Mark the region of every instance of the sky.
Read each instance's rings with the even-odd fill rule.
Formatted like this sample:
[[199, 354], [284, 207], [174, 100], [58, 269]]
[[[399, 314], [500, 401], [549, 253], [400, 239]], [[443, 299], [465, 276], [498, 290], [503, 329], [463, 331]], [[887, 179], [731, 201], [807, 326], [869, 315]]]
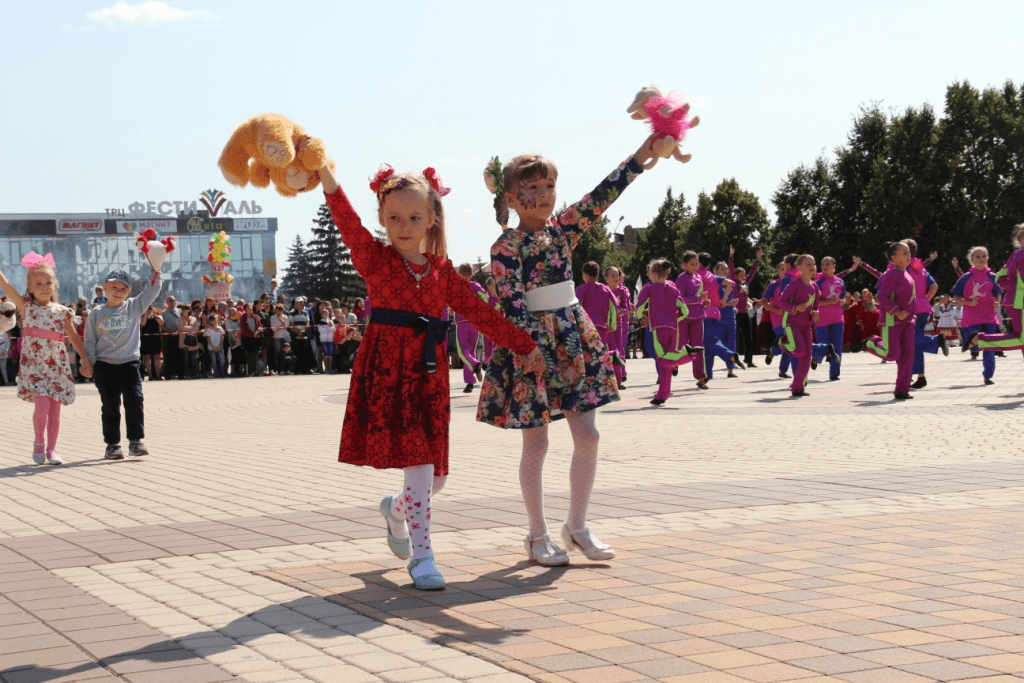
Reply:
[[229, 0], [99, 1], [0, 2], [0, 126], [7, 163], [0, 165], [0, 213], [94, 213], [148, 201], [198, 200], [202, 190], [219, 189], [233, 202], [254, 201], [279, 222], [277, 257], [282, 268], [296, 234], [306, 240], [322, 196], [319, 190], [288, 199], [271, 190], [230, 186], [216, 164], [233, 129], [251, 116], [272, 111], [286, 116], [325, 142], [341, 183], [368, 227], [376, 226], [376, 201], [366, 181], [382, 161], [411, 172], [434, 166], [453, 190], [445, 199], [449, 253], [454, 262], [485, 260], [499, 230], [481, 172], [489, 158], [537, 152], [558, 165], [558, 203], [577, 201], [641, 144], [649, 131], [624, 111], [646, 84], [682, 92], [702, 121], [683, 144], [694, 159], [685, 165], [668, 158], [641, 176], [607, 212], [613, 226], [644, 226], [653, 218], [669, 187], [694, 205], [700, 192], [711, 193], [723, 179], [734, 178], [772, 213], [771, 197], [787, 173], [842, 144], [860, 107], [877, 102], [894, 113], [928, 103], [941, 112], [947, 85], [966, 80], [979, 89], [1022, 80], [1022, 2], [989, 0], [909, 2], [619, 2], [560, 0], [513, 2], [338, 2]]

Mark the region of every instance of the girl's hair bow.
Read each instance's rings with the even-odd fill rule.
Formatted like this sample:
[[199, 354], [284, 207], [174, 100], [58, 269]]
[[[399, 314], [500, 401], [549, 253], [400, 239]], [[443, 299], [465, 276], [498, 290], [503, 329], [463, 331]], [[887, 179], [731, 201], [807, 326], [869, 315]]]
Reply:
[[374, 193], [379, 195], [385, 181], [389, 178], [394, 175], [394, 168], [390, 165], [385, 163], [381, 165], [375, 174], [370, 177], [370, 188]]
[[33, 251], [31, 251], [23, 257], [21, 261], [22, 266], [28, 269], [44, 266], [55, 267], [55, 262], [52, 253], [48, 253], [44, 256], [42, 256]]
[[433, 167], [429, 167], [423, 171], [423, 176], [427, 179], [433, 189], [437, 192], [439, 196], [443, 197], [450, 193], [450, 188], [445, 185], [443, 180]]

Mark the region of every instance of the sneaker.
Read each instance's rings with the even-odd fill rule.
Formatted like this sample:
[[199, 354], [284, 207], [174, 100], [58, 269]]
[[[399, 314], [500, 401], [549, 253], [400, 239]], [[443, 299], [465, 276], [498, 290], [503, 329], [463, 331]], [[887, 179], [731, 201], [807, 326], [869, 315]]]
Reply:
[[946, 339], [944, 335], [938, 335], [938, 343], [939, 349], [943, 354], [943, 355], [948, 357], [949, 351], [947, 344]]
[[894, 394], [895, 400], [907, 400], [915, 398], [908, 393], [904, 392], [898, 392]]
[[911, 386], [912, 389], [919, 389], [927, 387], [927, 381], [924, 376], [920, 376]]
[[129, 445], [129, 455], [138, 457], [139, 456], [149, 455], [149, 451], [141, 441], [131, 441]]
[[987, 385], [993, 385], [994, 383], [994, 381], [990, 378], [984, 378], [984, 384]]
[[45, 455], [47, 464], [52, 465], [59, 465], [63, 464], [63, 460], [59, 457], [53, 449], [47, 450]]
[[474, 374], [477, 380], [482, 382], [483, 376], [482, 365], [478, 362], [473, 369]]
[[770, 351], [766, 354], [765, 359], [765, 364], [770, 366], [774, 358], [774, 356]]
[[818, 366], [818, 362], [812, 358], [810, 365], [811, 370], [816, 370]]
[[471, 383], [472, 384], [467, 384], [462, 393], [467, 393], [465, 394], [471, 393], [474, 389], [475, 385]]
[[969, 335], [960, 348], [962, 353], [971, 350], [975, 343], [977, 337], [979, 333], [978, 332], [974, 332]]
[[110, 460], [123, 460], [124, 456], [120, 444], [115, 444], [111, 445], [107, 445], [105, 452], [104, 458]]
[[665, 400], [656, 398], [652, 399], [649, 403], [652, 405], [659, 406], [665, 403]]

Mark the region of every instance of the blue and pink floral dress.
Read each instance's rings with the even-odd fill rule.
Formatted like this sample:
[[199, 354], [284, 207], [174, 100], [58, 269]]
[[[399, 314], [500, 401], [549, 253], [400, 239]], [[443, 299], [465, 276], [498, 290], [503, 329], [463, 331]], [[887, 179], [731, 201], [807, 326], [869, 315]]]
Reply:
[[555, 310], [531, 312], [527, 310], [526, 291], [572, 280], [571, 258], [573, 250], [584, 235], [643, 169], [632, 156], [580, 201], [548, 221], [545, 228], [531, 233], [515, 229], [506, 230], [491, 248], [492, 272], [505, 316], [517, 326], [528, 331], [544, 355], [548, 367], [542, 377], [524, 372], [520, 360], [505, 348], [495, 348], [482, 385], [477, 420], [505, 428], [535, 428], [564, 417], [563, 411], [586, 412], [619, 399], [611, 357], [597, 330], [579, 304]]

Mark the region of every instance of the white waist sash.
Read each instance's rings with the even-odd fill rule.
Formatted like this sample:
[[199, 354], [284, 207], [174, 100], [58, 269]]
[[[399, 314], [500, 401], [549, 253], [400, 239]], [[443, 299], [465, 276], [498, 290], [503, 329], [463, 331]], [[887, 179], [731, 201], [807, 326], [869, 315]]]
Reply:
[[578, 303], [575, 293], [575, 286], [572, 280], [537, 288], [525, 292], [525, 298], [528, 312], [534, 312], [561, 309]]

